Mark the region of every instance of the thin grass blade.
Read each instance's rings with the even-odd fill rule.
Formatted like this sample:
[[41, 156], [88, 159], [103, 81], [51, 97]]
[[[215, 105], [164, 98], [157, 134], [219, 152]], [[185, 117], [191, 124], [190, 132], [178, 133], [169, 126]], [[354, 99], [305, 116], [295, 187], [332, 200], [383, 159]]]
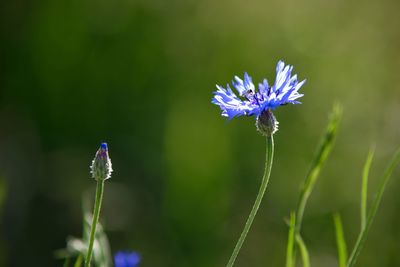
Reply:
[[363, 168], [362, 182], [361, 199], [361, 229], [364, 229], [366, 225], [367, 215], [367, 195], [368, 181], [369, 173], [374, 154], [374, 150], [372, 147], [369, 151], [366, 161]]
[[365, 228], [361, 230], [353, 250], [351, 254], [348, 262], [347, 267], [354, 267], [357, 261], [359, 255], [364, 245], [370, 228], [375, 217], [380, 203], [385, 189], [390, 177], [400, 160], [400, 149], [398, 149], [392, 158], [386, 169], [382, 178], [377, 192], [371, 207], [369, 211], [366, 223]]
[[308, 250], [302, 238], [298, 233], [296, 236], [296, 242], [299, 247], [302, 260], [302, 266], [305, 267], [310, 267], [310, 259], [309, 255]]
[[64, 262], [63, 267], [69, 267], [71, 258], [70, 257], [66, 257], [68, 258], [65, 258]]
[[337, 213], [333, 215], [334, 224], [335, 226], [336, 240], [338, 253], [338, 257], [339, 267], [346, 267], [347, 259], [348, 255], [347, 254], [347, 247], [344, 236], [343, 226], [340, 214]]
[[75, 262], [74, 267], [81, 267], [83, 260], [83, 258], [81, 254], [77, 257], [77, 258]]
[[294, 267], [294, 263], [293, 260], [294, 258], [293, 253], [294, 249], [295, 225], [295, 214], [293, 211], [290, 215], [289, 227], [288, 236], [287, 248], [286, 259], [286, 267]]
[[324, 136], [321, 141], [316, 154], [314, 158], [310, 169], [305, 179], [304, 183], [302, 187], [300, 196], [297, 207], [296, 216], [296, 225], [295, 229], [297, 234], [300, 234], [301, 225], [306, 204], [309, 197], [313, 189], [321, 170], [329, 156], [333, 146], [336, 137], [342, 114], [342, 108], [339, 104], [335, 104], [331, 113], [329, 123]]

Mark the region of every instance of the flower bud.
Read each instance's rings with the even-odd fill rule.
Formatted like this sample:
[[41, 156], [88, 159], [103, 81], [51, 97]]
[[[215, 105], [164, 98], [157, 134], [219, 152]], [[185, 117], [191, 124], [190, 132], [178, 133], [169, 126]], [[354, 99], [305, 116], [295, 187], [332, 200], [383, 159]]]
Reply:
[[276, 119], [271, 110], [272, 109], [265, 109], [256, 119], [256, 126], [258, 131], [263, 135], [268, 137], [272, 135], [278, 130], [278, 126], [279, 122]]
[[90, 168], [91, 170], [92, 178], [96, 179], [97, 180], [105, 180], [110, 178], [111, 176], [112, 170], [112, 166], [110, 158], [108, 154], [108, 148], [107, 143], [101, 143], [100, 147], [96, 153], [95, 157], [92, 162], [92, 164]]

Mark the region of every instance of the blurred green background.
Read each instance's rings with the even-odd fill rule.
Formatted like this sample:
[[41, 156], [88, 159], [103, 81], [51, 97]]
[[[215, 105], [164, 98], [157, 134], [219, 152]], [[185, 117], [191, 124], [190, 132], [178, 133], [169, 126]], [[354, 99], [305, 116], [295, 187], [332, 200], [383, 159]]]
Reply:
[[[100, 142], [108, 141], [114, 169], [113, 178], [107, 182], [101, 220], [107, 230], [113, 251], [124, 249], [135, 249], [144, 257], [141, 266], [225, 266], [255, 198], [263, 171], [265, 139], [256, 132], [253, 119], [241, 118], [226, 123], [217, 107], [209, 103], [216, 83], [223, 85], [247, 70], [256, 83], [266, 76], [272, 83], [275, 73], [275, 65], [280, 58], [294, 66], [294, 72], [308, 81], [301, 90], [305, 95], [302, 99], [303, 105], [280, 108], [275, 114], [280, 122], [280, 129], [276, 136], [275, 162], [269, 187], [262, 206], [235, 266], [284, 266], [287, 229], [284, 220], [295, 207], [301, 183], [305, 176], [333, 103], [337, 101], [344, 105], [344, 117], [335, 147], [310, 200], [304, 219], [303, 237], [309, 248], [313, 266], [337, 266], [332, 212], [342, 212], [347, 243], [351, 248], [359, 231], [359, 199], [362, 167], [370, 145], [376, 144], [376, 157], [372, 166], [369, 195], [372, 197], [384, 167], [399, 144], [400, 124], [400, 62], [399, 1], [291, 0], [277, 1], [219, 1], [105, 0], [35, 1], [18, 0], [0, 2], [0, 201], [1, 205], [0, 266], [61, 266], [63, 262], [54, 260], [54, 250], [64, 247], [67, 235], [81, 236], [82, 196], [92, 196], [96, 184], [89, 176], [89, 166]], [[358, 266], [400, 266], [400, 222], [399, 173], [398, 169], [389, 184]]]

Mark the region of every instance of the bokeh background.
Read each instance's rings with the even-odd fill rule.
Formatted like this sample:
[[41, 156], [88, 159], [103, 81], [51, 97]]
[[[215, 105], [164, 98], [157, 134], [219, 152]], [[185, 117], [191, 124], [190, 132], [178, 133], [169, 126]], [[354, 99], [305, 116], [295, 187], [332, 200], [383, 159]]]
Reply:
[[[313, 266], [337, 266], [332, 212], [342, 213], [348, 246], [352, 248], [359, 230], [359, 203], [362, 166], [370, 146], [375, 144], [376, 154], [371, 173], [369, 197], [372, 197], [384, 167], [400, 142], [400, 62], [399, 1], [291, 0], [212, 1], [108, 0], [33, 1], [18, 0], [0, 2], [0, 208], [1, 215], [0, 266], [62, 266], [54, 257], [54, 250], [65, 247], [67, 235], [80, 236], [82, 232], [82, 199], [92, 197], [96, 183], [89, 176], [89, 165], [101, 141], [108, 141], [115, 172], [107, 183], [101, 220], [106, 228], [113, 251], [132, 248], [142, 255], [142, 266], [225, 266], [253, 203], [263, 171], [265, 139], [256, 132], [253, 119], [241, 118], [226, 123], [210, 100], [216, 83], [224, 85], [234, 77], [248, 71], [256, 82], [266, 77], [273, 82], [277, 60], [282, 59], [294, 66], [294, 72], [307, 81], [303, 89], [303, 105], [280, 108], [275, 114], [280, 122], [280, 129], [276, 136], [275, 162], [269, 187], [261, 208], [235, 266], [284, 266], [287, 227], [284, 220], [295, 207], [301, 183], [305, 176], [334, 101], [344, 105], [344, 116], [335, 147], [310, 200], [304, 219], [303, 237], [308, 246]], [[358, 266], [400, 266], [400, 198], [400, 173], [398, 169], [389, 184]]]

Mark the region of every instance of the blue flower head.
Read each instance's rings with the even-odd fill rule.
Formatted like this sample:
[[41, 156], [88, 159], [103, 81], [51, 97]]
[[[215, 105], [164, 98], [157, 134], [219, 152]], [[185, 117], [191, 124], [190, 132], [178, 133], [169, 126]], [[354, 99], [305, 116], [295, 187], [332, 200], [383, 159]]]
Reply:
[[137, 252], [127, 251], [119, 251], [114, 255], [114, 259], [115, 267], [136, 267], [139, 265], [140, 261], [140, 256]]
[[257, 92], [251, 78], [246, 72], [243, 80], [236, 75], [231, 83], [238, 93], [239, 97], [232, 90], [228, 83], [226, 89], [217, 85], [218, 90], [214, 92], [214, 96], [211, 103], [219, 105], [222, 111], [221, 115], [230, 119], [241, 116], [255, 116], [257, 128], [261, 133], [268, 136], [276, 132], [278, 123], [271, 111], [279, 106], [284, 105], [289, 103], [294, 104], [301, 104], [296, 100], [304, 95], [297, 92], [305, 82], [305, 80], [298, 82], [297, 75], [291, 75], [293, 67], [289, 65], [285, 65], [283, 61], [279, 61], [276, 68], [276, 74], [275, 83], [270, 87], [266, 78], [258, 86]]

